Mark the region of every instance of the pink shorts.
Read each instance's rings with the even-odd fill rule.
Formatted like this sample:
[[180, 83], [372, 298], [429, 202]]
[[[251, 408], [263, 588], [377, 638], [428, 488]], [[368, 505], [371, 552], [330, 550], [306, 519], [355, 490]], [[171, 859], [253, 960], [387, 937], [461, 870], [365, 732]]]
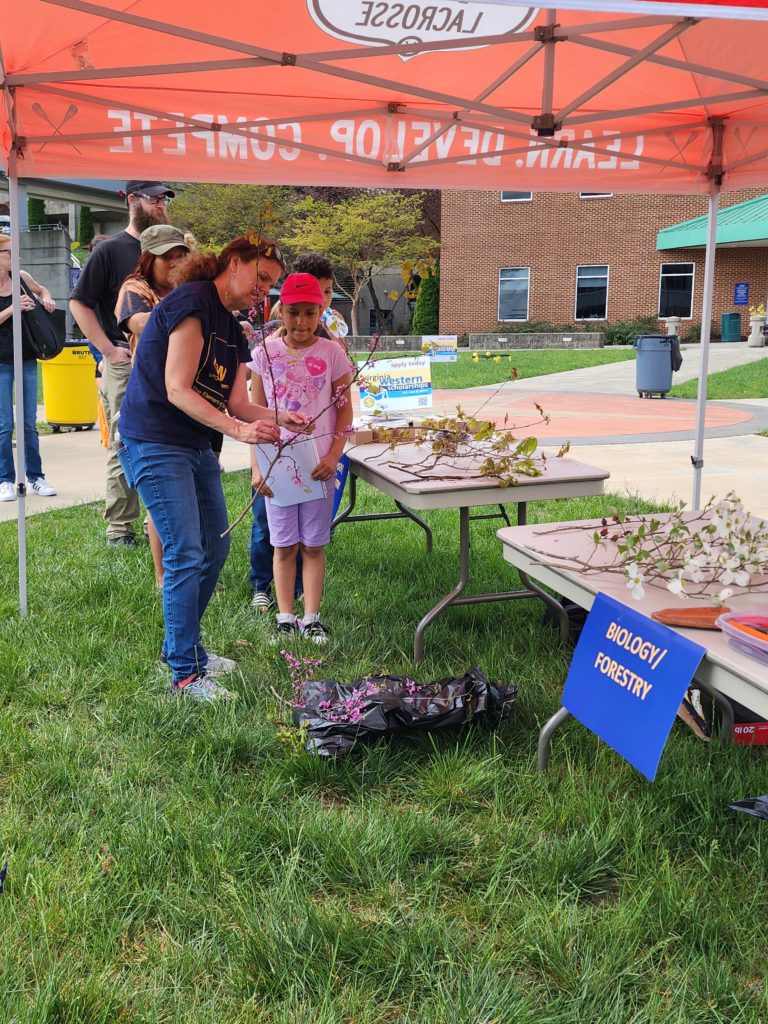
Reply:
[[333, 479], [328, 484], [326, 497], [289, 506], [277, 506], [267, 497], [266, 507], [271, 543], [273, 547], [288, 547], [298, 543], [311, 547], [322, 547], [329, 544], [334, 494]]

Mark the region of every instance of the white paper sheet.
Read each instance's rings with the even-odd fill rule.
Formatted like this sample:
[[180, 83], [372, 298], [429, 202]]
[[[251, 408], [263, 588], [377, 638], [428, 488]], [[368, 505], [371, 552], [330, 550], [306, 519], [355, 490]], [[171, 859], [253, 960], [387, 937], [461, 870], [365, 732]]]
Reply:
[[258, 466], [273, 494], [274, 505], [289, 506], [321, 498], [326, 496], [326, 486], [324, 482], [313, 480], [310, 475], [319, 461], [319, 457], [314, 439], [310, 437], [297, 438], [283, 449], [281, 456], [270, 469], [271, 464], [277, 455], [278, 447], [273, 444], [254, 445]]

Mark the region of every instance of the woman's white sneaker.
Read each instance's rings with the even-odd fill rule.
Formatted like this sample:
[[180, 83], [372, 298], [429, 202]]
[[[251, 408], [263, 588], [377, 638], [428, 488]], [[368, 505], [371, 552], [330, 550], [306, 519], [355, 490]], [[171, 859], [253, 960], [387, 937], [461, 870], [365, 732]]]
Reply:
[[57, 495], [57, 490], [53, 487], [43, 478], [40, 478], [29, 483], [29, 490], [40, 496], [48, 497]]
[[16, 500], [16, 491], [13, 483], [5, 481], [0, 484], [0, 501], [4, 502]]

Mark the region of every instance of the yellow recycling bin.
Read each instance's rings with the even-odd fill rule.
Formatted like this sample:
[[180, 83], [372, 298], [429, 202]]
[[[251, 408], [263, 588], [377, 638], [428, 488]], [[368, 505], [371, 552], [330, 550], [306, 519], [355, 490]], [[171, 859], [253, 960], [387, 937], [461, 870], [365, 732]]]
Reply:
[[92, 428], [97, 419], [97, 387], [95, 375], [95, 362], [85, 341], [67, 340], [61, 353], [51, 360], [41, 361], [44, 409], [46, 420], [57, 434], [62, 427], [71, 427], [78, 430]]

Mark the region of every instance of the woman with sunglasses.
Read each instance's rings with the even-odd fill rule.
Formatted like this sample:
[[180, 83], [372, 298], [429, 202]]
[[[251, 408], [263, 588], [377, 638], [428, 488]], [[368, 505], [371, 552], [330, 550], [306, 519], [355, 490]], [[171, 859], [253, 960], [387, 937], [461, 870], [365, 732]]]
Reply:
[[[7, 234], [0, 234], [0, 501], [4, 502], [16, 500], [16, 473], [13, 456], [12, 439], [14, 424], [14, 406], [13, 399], [14, 365], [12, 320], [11, 239]], [[24, 452], [30, 492], [46, 497], [56, 495], [57, 491], [45, 480], [42, 469], [36, 420], [37, 404], [37, 361], [27, 341], [22, 337], [24, 428], [25, 441]], [[54, 312], [55, 304], [49, 292], [25, 271], [21, 271], [21, 283], [28, 291], [38, 296], [42, 304], [48, 312]], [[35, 300], [21, 288], [20, 306], [22, 313], [34, 308]]]
[[[132, 359], [143, 331], [153, 308], [175, 287], [171, 276], [181, 260], [189, 254], [190, 249], [181, 230], [169, 224], [156, 224], [142, 231], [140, 238], [141, 253], [137, 267], [124, 281], [119, 291], [115, 308], [115, 320], [127, 339]], [[163, 579], [162, 548], [159, 537], [150, 516], [147, 520], [147, 534], [154, 565], [156, 585], [161, 588]]]
[[242, 330], [232, 313], [258, 305], [285, 270], [282, 257], [275, 244], [252, 234], [229, 243], [218, 256], [190, 253], [180, 268], [181, 283], [153, 309], [143, 331], [121, 409], [119, 457], [129, 484], [137, 489], [161, 538], [163, 553], [163, 609], [166, 633], [161, 657], [172, 669], [171, 694], [204, 701], [227, 699], [231, 696], [215, 679], [236, 666], [233, 661], [207, 652], [201, 642], [201, 621], [229, 550], [226, 509], [219, 466], [209, 443], [214, 430], [249, 444], [279, 440], [279, 424], [298, 431], [306, 419], [299, 413], [275, 413], [250, 402], [246, 387], [247, 363], [251, 357]]

